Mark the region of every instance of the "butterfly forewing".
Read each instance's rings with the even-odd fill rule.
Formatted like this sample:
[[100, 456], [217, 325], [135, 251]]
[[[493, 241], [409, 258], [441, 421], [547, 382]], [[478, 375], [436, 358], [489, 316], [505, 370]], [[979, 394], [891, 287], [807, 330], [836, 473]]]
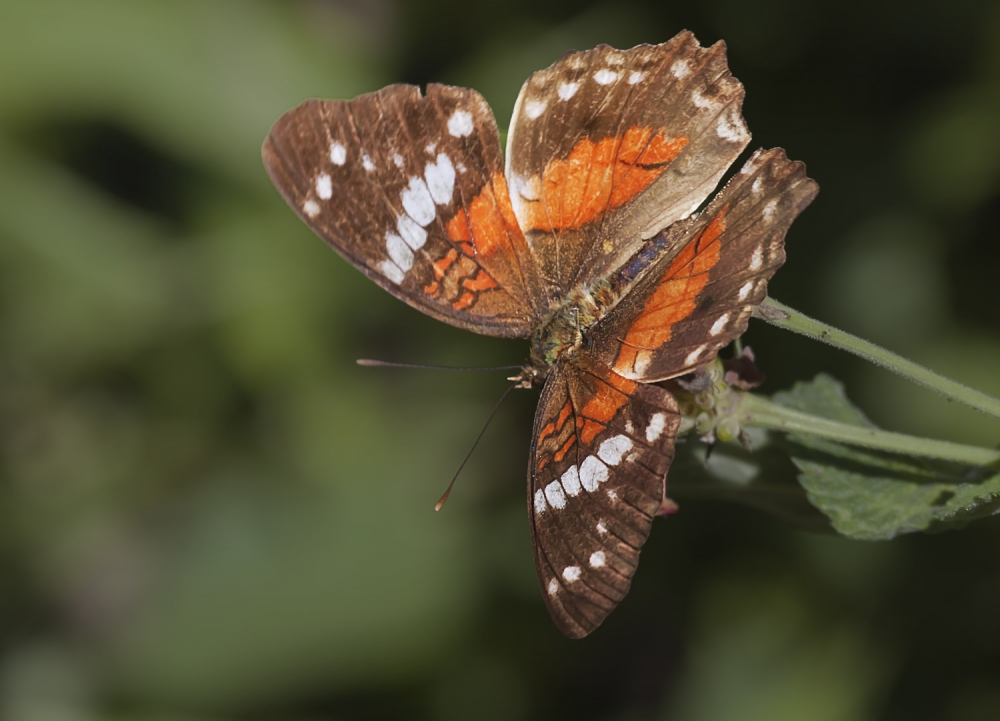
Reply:
[[628, 378], [649, 383], [686, 373], [710, 361], [717, 351], [745, 331], [752, 309], [766, 297], [767, 281], [784, 261], [784, 237], [793, 219], [814, 199], [819, 187], [806, 176], [804, 164], [787, 160], [783, 150], [757, 151], [700, 215], [679, 223], [658, 236], [619, 273], [618, 281], [634, 274], [636, 281], [616, 308], [594, 328], [592, 348], [595, 357]]
[[602, 276], [632, 255], [641, 241], [694, 211], [716, 186], [723, 173], [745, 147], [750, 137], [740, 114], [744, 89], [728, 71], [723, 43], [703, 49], [687, 31], [658, 46], [643, 45], [624, 51], [605, 46], [568, 54], [547, 69], [535, 73], [524, 83], [514, 110], [508, 142], [507, 170], [514, 210], [535, 251], [547, 283], [564, 291], [587, 279]]
[[510, 208], [497, 129], [491, 110], [479, 94], [469, 89], [431, 84], [424, 97], [416, 86], [394, 85], [349, 101], [308, 101], [285, 114], [274, 126], [263, 146], [264, 163], [275, 185], [304, 221], [341, 254], [387, 290], [431, 316], [480, 333], [501, 336], [526, 336], [533, 326], [540, 290], [534, 263]]
[[639, 553], [663, 498], [665, 477], [673, 456], [674, 437], [680, 420], [675, 400], [662, 388], [634, 383], [598, 366], [558, 364], [548, 376], [536, 414], [529, 472], [529, 508], [538, 576], [549, 611], [559, 628], [570, 637], [582, 637], [596, 628], [625, 596], [638, 563]]

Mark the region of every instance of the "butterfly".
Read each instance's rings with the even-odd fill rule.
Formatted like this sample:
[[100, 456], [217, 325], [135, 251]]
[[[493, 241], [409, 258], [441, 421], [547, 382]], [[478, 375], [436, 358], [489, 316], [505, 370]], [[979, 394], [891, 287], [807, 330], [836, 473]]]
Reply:
[[745, 330], [754, 307], [765, 299], [767, 281], [784, 261], [784, 237], [791, 223], [819, 192], [802, 163], [789, 161], [782, 149], [758, 150], [699, 213], [700, 208], [751, 139], [741, 114], [743, 87], [729, 72], [722, 41], [704, 49], [687, 30], [665, 43], [620, 50], [604, 45], [567, 55], [526, 79], [515, 103], [504, 155], [494, 114], [482, 96], [472, 89], [432, 84], [425, 89], [399, 83], [351, 100], [308, 100], [279, 118], [262, 146], [264, 166], [278, 191], [312, 230], [374, 282], [424, 314], [489, 337], [530, 338], [530, 357], [515, 382], [524, 387], [541, 385], [528, 467], [528, 504], [536, 568], [547, 608], [559, 630], [576, 639], [593, 631], [626, 595], [654, 518], [666, 499], [665, 482], [681, 418], [676, 399], [656, 383], [697, 370]]

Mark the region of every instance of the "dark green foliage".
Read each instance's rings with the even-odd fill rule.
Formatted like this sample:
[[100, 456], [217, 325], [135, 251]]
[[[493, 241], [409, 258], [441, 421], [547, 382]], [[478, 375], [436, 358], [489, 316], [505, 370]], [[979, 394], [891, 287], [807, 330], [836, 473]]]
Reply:
[[[790, 439], [794, 445], [790, 450], [793, 462], [801, 472], [798, 477], [811, 502], [829, 517], [835, 530], [848, 537], [864, 540], [890, 539], [900, 534], [960, 523], [974, 516], [984, 516], [996, 509], [1000, 491], [1000, 474], [990, 470], [949, 467], [919, 460], [854, 448], [804, 435], [793, 435]], [[875, 426], [845, 396], [843, 385], [822, 373], [809, 383], [797, 383], [790, 392], [776, 394], [774, 400], [780, 404], [830, 419], [858, 425]]]

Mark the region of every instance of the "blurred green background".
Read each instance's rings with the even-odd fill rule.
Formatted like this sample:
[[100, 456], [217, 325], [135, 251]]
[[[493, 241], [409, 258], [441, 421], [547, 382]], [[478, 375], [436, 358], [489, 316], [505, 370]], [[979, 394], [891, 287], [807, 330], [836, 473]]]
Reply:
[[[0, 0], [0, 717], [6, 721], [310, 721], [322, 719], [555, 719], [738, 721], [1000, 718], [1000, 525], [992, 518], [959, 531], [874, 544], [805, 533], [747, 507], [680, 498], [682, 512], [656, 525], [630, 596], [592, 638], [571, 643], [552, 627], [536, 586], [524, 506], [526, 454], [536, 392], [517, 393], [502, 409], [442, 514], [430, 510], [505, 385], [503, 376], [360, 369], [356, 357], [467, 365], [521, 362], [526, 344], [479, 338], [425, 318], [372, 285], [310, 234], [270, 187], [258, 147], [275, 118], [307, 97], [347, 98], [394, 81], [466, 84], [483, 91], [504, 127], [522, 79], [570, 48], [663, 41], [687, 27], [705, 44], [726, 39], [732, 71], [746, 86], [745, 114], [757, 147], [784, 146], [823, 188], [788, 236], [788, 263], [770, 286], [774, 297], [993, 394], [1000, 394], [1000, 8], [988, 0], [925, 4], [890, 0], [665, 2], [259, 1]], [[989, 446], [1000, 442], [1000, 425], [842, 354], [754, 322], [747, 336], [775, 392], [824, 370], [846, 381], [850, 397], [881, 425], [897, 430]]]

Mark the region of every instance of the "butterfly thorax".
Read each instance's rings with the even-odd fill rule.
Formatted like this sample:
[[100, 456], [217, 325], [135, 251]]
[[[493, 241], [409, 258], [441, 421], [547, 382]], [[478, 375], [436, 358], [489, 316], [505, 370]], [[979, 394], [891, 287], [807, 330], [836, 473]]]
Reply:
[[562, 357], [573, 354], [583, 345], [588, 332], [615, 304], [617, 297], [608, 281], [600, 280], [595, 282], [580, 285], [570, 291], [560, 302], [556, 304], [531, 337], [531, 364], [542, 376]]

